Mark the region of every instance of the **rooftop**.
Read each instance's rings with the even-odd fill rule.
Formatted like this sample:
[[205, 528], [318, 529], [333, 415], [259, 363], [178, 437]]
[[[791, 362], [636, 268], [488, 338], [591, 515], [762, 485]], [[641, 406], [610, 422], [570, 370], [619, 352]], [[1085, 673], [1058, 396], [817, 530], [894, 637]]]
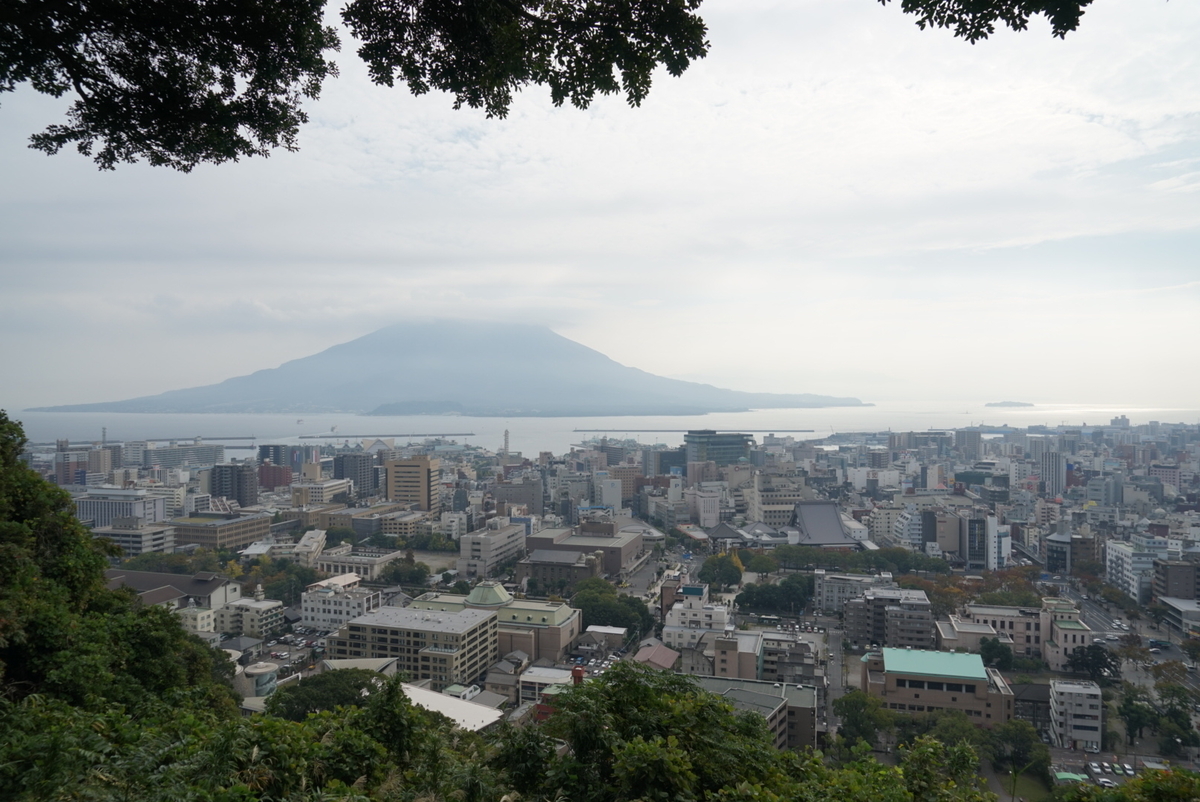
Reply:
[[888, 648], [882, 649], [885, 672], [927, 676], [948, 677], [988, 681], [988, 675], [984, 667], [982, 659], [978, 654], [971, 654]]
[[472, 731], [480, 731], [497, 722], [504, 716], [502, 712], [488, 706], [446, 695], [413, 685], [403, 684], [404, 693], [415, 706], [446, 715], [461, 729]]
[[432, 632], [463, 633], [492, 617], [495, 612], [482, 610], [466, 609], [455, 612], [443, 613], [411, 608], [382, 607], [377, 610], [352, 620], [348, 625], [394, 627]]

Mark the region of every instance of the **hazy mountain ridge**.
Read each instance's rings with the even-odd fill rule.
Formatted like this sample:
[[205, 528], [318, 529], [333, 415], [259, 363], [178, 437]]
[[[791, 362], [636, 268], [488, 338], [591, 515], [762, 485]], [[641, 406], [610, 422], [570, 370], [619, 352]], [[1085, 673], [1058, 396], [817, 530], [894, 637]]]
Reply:
[[683, 415], [765, 408], [862, 406], [860, 399], [807, 394], [747, 393], [658, 376], [620, 364], [596, 351], [536, 325], [440, 321], [396, 324], [306, 357], [215, 384], [120, 401], [41, 407], [34, 411], [177, 413], [285, 413], [349, 412], [384, 415], [443, 414], [481, 416]]

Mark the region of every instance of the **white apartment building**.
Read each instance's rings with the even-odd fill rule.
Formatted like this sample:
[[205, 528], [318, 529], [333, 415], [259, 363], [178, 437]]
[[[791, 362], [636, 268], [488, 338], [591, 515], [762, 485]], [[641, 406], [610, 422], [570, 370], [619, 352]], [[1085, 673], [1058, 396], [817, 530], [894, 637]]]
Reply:
[[1099, 753], [1102, 741], [1102, 716], [1103, 706], [1101, 689], [1095, 682], [1085, 681], [1051, 680], [1050, 685], [1051, 733], [1056, 746], [1066, 749], [1081, 749], [1088, 752]]
[[720, 522], [720, 507], [721, 493], [717, 490], [708, 490], [697, 488], [689, 488], [684, 491], [684, 498], [688, 508], [691, 522], [703, 529], [715, 528]]
[[892, 529], [892, 537], [895, 542], [918, 551], [922, 549], [922, 518], [920, 512], [915, 504], [907, 504], [902, 512], [895, 517]]
[[88, 489], [85, 495], [75, 498], [76, 514], [81, 521], [91, 521], [93, 527], [110, 527], [115, 518], [129, 519], [140, 518], [147, 522], [161, 522], [166, 520], [166, 508], [162, 499], [152, 497], [143, 489], [127, 489], [103, 487]]
[[488, 528], [463, 535], [459, 538], [460, 554], [456, 567], [459, 574], [464, 577], [487, 576], [503, 563], [520, 558], [524, 554], [526, 531], [523, 524], [511, 524], [508, 518], [498, 517], [488, 521]]
[[1105, 545], [1105, 564], [1107, 581], [1140, 604], [1149, 603], [1152, 586], [1154, 559], [1170, 559], [1169, 542], [1164, 538], [1160, 538], [1144, 533], [1137, 533], [1131, 538], [1131, 542], [1108, 541]]
[[281, 601], [260, 598], [241, 598], [213, 611], [214, 615], [214, 630], [233, 635], [243, 635], [256, 638], [264, 639], [283, 627], [283, 605]]
[[662, 638], [667, 646], [676, 650], [697, 648], [699, 640], [705, 633], [714, 632], [720, 635], [731, 634], [736, 630], [727, 605], [710, 601], [708, 584], [692, 584], [681, 586], [678, 592], [682, 597], [682, 601], [677, 601], [666, 614]]
[[361, 587], [361, 579], [355, 574], [344, 574], [309, 585], [301, 597], [301, 625], [323, 631], [332, 631], [353, 619], [379, 609], [382, 605], [382, 592]]
[[878, 575], [851, 575], [827, 574], [824, 569], [815, 569], [814, 574], [814, 588], [813, 603], [822, 611], [828, 613], [840, 613], [849, 600], [863, 596], [868, 590], [876, 588], [893, 588], [897, 587], [890, 572], [883, 572]]

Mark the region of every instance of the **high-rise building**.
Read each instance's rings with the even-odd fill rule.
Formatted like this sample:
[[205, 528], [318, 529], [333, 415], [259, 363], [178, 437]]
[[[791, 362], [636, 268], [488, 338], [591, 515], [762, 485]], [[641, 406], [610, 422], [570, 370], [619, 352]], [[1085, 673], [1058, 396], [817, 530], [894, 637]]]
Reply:
[[69, 451], [61, 449], [54, 454], [55, 482], [61, 486], [77, 484], [82, 485], [87, 484], [88, 460], [88, 453], [83, 451]]
[[221, 497], [237, 501], [240, 506], [249, 507], [258, 503], [258, 469], [252, 462], [213, 465], [210, 475], [210, 496]]
[[334, 455], [334, 479], [348, 479], [353, 481], [356, 496], [363, 498], [375, 495], [377, 488], [375, 484], [374, 458], [372, 454], [366, 453], [348, 453]]
[[719, 433], [714, 430], [693, 430], [685, 433], [684, 438], [687, 458], [686, 463], [699, 463], [714, 461], [718, 466], [735, 464], [744, 459], [749, 460], [751, 443], [753, 443], [753, 436], [749, 434], [727, 432]]
[[1066, 486], [1067, 463], [1064, 456], [1061, 452], [1053, 451], [1046, 451], [1040, 457], [1040, 475], [1044, 485], [1046, 496], [1057, 497], [1061, 495]]
[[288, 446], [279, 444], [264, 444], [258, 446], [258, 462], [263, 463], [269, 461], [278, 466], [288, 465]]
[[417, 509], [439, 515], [441, 510], [440, 495], [440, 484], [441, 474], [439, 461], [426, 455], [421, 455], [405, 460], [390, 461], [386, 465], [386, 497], [390, 501], [411, 505]]
[[258, 480], [260, 488], [273, 491], [277, 488], [290, 486], [293, 481], [293, 474], [289, 466], [274, 464], [271, 460], [260, 464], [258, 468]]
[[959, 430], [955, 432], [955, 447], [965, 460], [977, 460], [981, 458], [982, 454], [982, 433], [977, 430]]

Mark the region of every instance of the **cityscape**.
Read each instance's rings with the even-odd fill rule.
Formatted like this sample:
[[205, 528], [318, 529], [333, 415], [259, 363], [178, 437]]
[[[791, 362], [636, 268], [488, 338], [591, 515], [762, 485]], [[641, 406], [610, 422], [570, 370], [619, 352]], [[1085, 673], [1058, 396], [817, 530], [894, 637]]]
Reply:
[[0, 2], [0, 693], [0, 802], [1200, 802], [1200, 381], [1192, 336], [1200, 308], [1200, 3], [1108, 0], [188, 0], [126, 2]]
[[[105, 580], [175, 614], [180, 629], [228, 655], [242, 715], [262, 715], [319, 676], [350, 668], [401, 678], [413, 704], [439, 713], [472, 732], [547, 722], [564, 690], [634, 666], [686, 677], [739, 710], [763, 717], [776, 750], [836, 754], [861, 740], [885, 763], [913, 737], [977, 731], [967, 742], [994, 759], [980, 764], [985, 789], [1034, 795], [1081, 783], [1118, 788], [1144, 772], [1194, 767], [1200, 751], [1195, 721], [1200, 713], [1200, 425], [1116, 418], [1103, 425], [761, 435], [708, 428], [682, 432], [678, 447], [593, 434], [564, 453], [510, 451], [508, 431], [492, 449], [448, 437], [336, 436], [286, 443], [66, 439], [26, 445], [19, 462], [70, 495], [76, 516], [94, 537], [113, 543]], [[1016, 751], [1028, 765], [1004, 764], [1004, 750]]]

